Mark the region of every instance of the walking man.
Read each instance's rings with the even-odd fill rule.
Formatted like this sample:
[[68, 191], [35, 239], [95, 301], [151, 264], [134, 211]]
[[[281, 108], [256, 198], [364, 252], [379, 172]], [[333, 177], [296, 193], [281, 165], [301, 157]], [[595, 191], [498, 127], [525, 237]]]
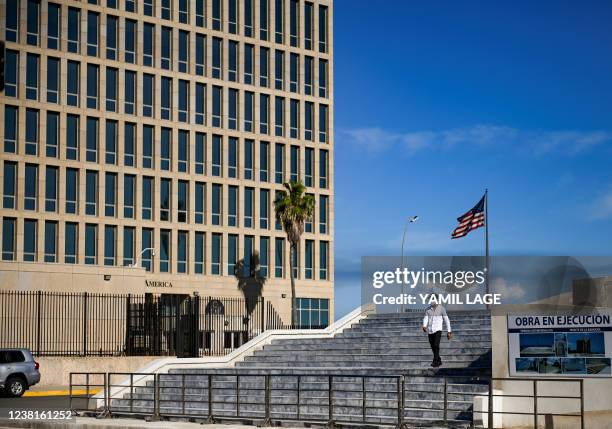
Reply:
[[426, 333], [428, 333], [429, 342], [434, 356], [431, 365], [433, 367], [438, 367], [442, 365], [439, 351], [440, 349], [440, 343], [443, 326], [443, 320], [446, 325], [447, 331], [447, 338], [450, 340], [452, 336], [450, 321], [447, 315], [445, 308], [437, 303], [439, 297], [437, 294], [434, 301], [426, 310], [422, 326], [422, 330]]

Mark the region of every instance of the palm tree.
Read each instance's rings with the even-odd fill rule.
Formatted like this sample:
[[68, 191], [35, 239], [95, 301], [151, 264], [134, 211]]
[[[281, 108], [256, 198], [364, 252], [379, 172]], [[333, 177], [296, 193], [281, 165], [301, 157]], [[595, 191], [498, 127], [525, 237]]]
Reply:
[[282, 225], [290, 245], [290, 268], [291, 290], [291, 325], [295, 326], [297, 317], [296, 312], [296, 299], [295, 282], [293, 270], [293, 261], [294, 255], [298, 248], [301, 236], [303, 234], [305, 221], [313, 216], [315, 203], [314, 197], [305, 193], [306, 188], [300, 180], [283, 183], [285, 189], [279, 192], [274, 203], [276, 218]]

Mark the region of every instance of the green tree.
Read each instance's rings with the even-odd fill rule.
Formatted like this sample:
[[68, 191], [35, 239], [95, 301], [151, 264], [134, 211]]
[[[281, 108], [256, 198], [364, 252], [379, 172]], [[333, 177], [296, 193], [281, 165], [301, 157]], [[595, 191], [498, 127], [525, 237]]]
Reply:
[[312, 218], [314, 212], [315, 202], [314, 197], [305, 193], [306, 189], [301, 181], [292, 181], [283, 184], [284, 189], [278, 193], [274, 203], [276, 219], [280, 222], [287, 236], [287, 239], [290, 245], [290, 268], [291, 290], [291, 322], [293, 327], [297, 323], [295, 280], [293, 272], [293, 263], [294, 255], [299, 247], [300, 240], [303, 233], [306, 220]]

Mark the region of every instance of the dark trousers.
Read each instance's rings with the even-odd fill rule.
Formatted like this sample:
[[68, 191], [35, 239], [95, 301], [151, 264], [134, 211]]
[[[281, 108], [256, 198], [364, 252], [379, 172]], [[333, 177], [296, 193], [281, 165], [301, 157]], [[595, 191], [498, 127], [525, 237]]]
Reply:
[[439, 355], [440, 345], [441, 335], [442, 331], [438, 331], [432, 334], [428, 334], [428, 337], [431, 348], [434, 355], [434, 359], [433, 357], [434, 362], [439, 362], [440, 360], [440, 353]]

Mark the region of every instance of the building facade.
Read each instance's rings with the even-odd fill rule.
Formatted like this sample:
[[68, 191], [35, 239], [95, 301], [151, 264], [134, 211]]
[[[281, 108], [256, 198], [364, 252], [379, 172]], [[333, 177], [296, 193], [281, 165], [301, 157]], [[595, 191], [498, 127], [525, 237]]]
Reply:
[[301, 324], [326, 324], [333, 320], [333, 9], [331, 0], [8, 0], [0, 4], [0, 35], [6, 42], [5, 90], [0, 95], [0, 126], [2, 210], [0, 281], [1, 290], [89, 291], [100, 293], [171, 293], [237, 297], [247, 293], [263, 295], [286, 321], [290, 320], [289, 247], [284, 233], [275, 221], [273, 202], [284, 181], [301, 180], [316, 200], [315, 216], [308, 224], [294, 262]]

